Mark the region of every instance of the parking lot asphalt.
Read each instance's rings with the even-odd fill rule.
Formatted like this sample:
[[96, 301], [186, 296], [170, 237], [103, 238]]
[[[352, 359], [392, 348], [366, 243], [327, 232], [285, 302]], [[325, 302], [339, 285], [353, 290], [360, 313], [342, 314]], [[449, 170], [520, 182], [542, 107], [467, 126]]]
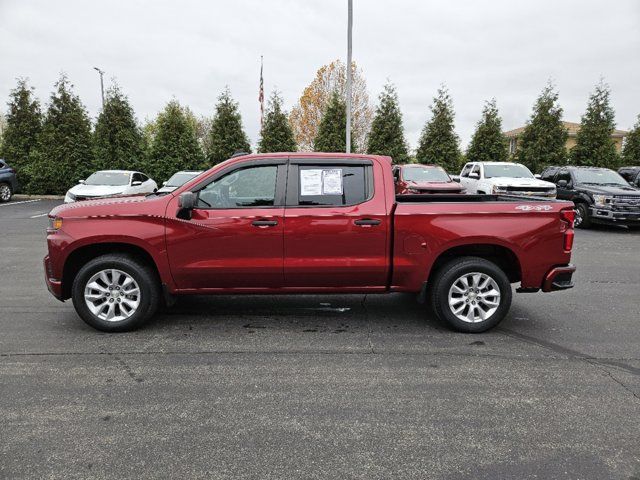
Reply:
[[143, 329], [133, 333], [105, 334], [90, 329], [77, 317], [70, 302], [58, 303], [45, 289], [41, 264], [45, 251], [46, 214], [58, 201], [43, 200], [0, 205], [0, 478], [244, 478], [267, 479], [309, 478], [558, 479], [640, 479], [640, 231], [603, 227], [577, 232], [573, 259], [578, 268], [574, 290], [550, 294], [516, 294], [509, 317], [496, 329], [481, 335], [456, 334], [439, 325], [411, 295], [195, 297], [183, 299]]

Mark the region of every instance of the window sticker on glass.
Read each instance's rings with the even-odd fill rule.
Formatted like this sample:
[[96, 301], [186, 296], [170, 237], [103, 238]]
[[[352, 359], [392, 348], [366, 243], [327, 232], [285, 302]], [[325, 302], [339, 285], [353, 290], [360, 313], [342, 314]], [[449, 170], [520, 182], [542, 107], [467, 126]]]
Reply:
[[306, 170], [300, 170], [300, 196], [314, 196], [322, 194], [322, 169], [308, 169]]
[[342, 195], [343, 191], [343, 184], [342, 169], [322, 169], [322, 195]]

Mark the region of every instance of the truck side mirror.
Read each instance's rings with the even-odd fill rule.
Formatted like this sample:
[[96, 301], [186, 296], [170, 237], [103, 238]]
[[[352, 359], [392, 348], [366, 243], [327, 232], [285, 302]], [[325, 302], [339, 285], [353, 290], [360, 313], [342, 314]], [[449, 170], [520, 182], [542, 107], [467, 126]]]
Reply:
[[81, 179], [77, 181], [79, 182], [77, 183], [81, 184], [85, 184], [85, 180], [83, 179]]
[[557, 183], [557, 187], [561, 188], [565, 188], [569, 185], [568, 184], [567, 180], [559, 180]]
[[541, 179], [541, 175], [539, 174], [534, 174], [534, 177], [537, 179]]
[[458, 175], [451, 175], [451, 179], [455, 182], [461, 183], [460, 182], [460, 176]]
[[195, 208], [197, 202], [197, 198], [196, 194], [190, 191], [179, 194], [178, 201], [179, 210], [177, 214], [177, 217], [182, 219], [189, 220], [191, 219], [192, 210]]

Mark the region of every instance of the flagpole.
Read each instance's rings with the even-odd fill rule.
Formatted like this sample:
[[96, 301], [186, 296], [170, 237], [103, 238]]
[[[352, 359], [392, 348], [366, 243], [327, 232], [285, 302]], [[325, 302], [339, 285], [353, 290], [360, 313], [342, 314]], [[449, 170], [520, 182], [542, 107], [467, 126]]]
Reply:
[[351, 153], [351, 121], [352, 99], [352, 70], [351, 66], [352, 62], [352, 36], [353, 14], [353, 0], [348, 0], [348, 28], [347, 34], [348, 38], [347, 41], [347, 66], [346, 89], [346, 153]]
[[261, 54], [260, 82], [259, 92], [260, 114], [260, 130], [262, 131], [263, 126], [264, 114], [264, 93], [263, 70], [263, 57]]

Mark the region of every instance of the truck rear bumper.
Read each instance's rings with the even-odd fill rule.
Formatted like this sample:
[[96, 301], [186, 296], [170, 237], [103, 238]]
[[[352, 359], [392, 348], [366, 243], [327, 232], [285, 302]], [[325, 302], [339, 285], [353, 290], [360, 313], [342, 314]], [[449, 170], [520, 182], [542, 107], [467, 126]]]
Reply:
[[545, 275], [542, 287], [542, 292], [548, 292], [568, 289], [573, 287], [572, 276], [576, 269], [576, 267], [570, 264], [569, 265], [553, 268]]

